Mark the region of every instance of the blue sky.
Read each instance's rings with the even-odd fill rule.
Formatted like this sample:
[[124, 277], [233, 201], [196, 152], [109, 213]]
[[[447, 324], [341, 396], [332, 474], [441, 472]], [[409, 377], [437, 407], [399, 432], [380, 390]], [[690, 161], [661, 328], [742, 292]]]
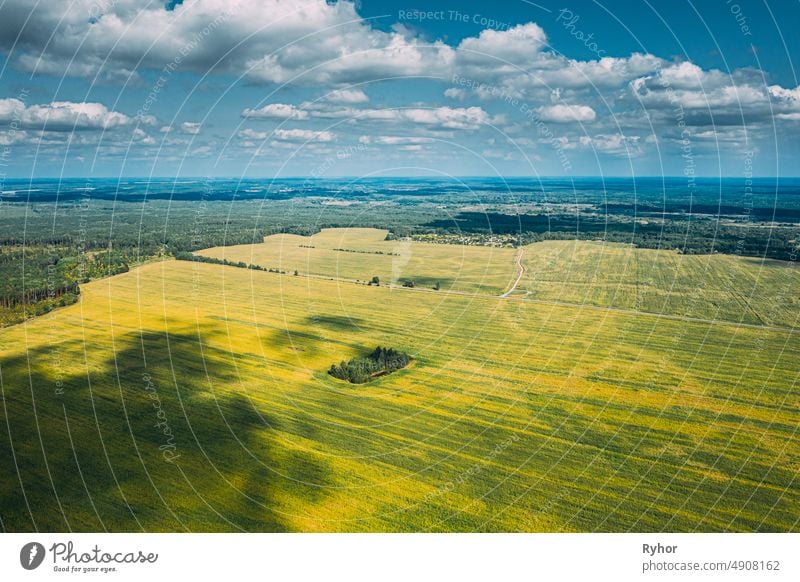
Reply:
[[800, 145], [800, 83], [794, 66], [800, 45], [794, 26], [800, 19], [800, 3], [794, 1], [645, 2], [401, 1], [327, 2], [323, 0], [186, 0], [175, 5], [137, 0], [78, 0], [68, 3], [35, 3], [28, 0], [6, 0], [0, 7], [0, 173], [10, 177], [49, 176], [196, 176], [513, 175], [703, 175], [708, 176], [795, 175]]

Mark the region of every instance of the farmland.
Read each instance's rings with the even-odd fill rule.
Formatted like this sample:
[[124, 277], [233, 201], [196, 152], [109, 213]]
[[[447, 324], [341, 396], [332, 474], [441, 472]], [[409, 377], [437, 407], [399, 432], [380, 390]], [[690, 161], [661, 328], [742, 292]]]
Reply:
[[[425, 244], [385, 239], [385, 230], [325, 230], [316, 236], [274, 235], [257, 244], [214, 248], [200, 254], [282, 269], [286, 275], [197, 262], [164, 260], [81, 286], [81, 301], [0, 332], [0, 384], [6, 430], [0, 431], [0, 486], [0, 516], [4, 531], [797, 531], [800, 515], [797, 377], [800, 372], [800, 334], [785, 330], [796, 321], [796, 271], [793, 265], [728, 256], [687, 257], [676, 253], [576, 241], [546, 241], [524, 247], [525, 275], [510, 298], [497, 297], [516, 279], [516, 249]], [[414, 364], [362, 386], [344, 383], [326, 373], [332, 364], [365, 355], [381, 344], [409, 353]], [[653, 317], [644, 312], [724, 320], [720, 323]], [[410, 277], [421, 286], [412, 290], [397, 286]], [[381, 286], [363, 284], [379, 275]]]
[[290, 271], [296, 270], [310, 275], [365, 282], [377, 275], [385, 284], [398, 285], [405, 281], [412, 281], [421, 286], [432, 287], [438, 282], [442, 289], [487, 294], [500, 294], [513, 280], [514, 249], [483, 246], [465, 246], [416, 243], [406, 240], [385, 240], [389, 231], [361, 228], [325, 229], [311, 237], [283, 234], [266, 237], [263, 243], [217, 247], [199, 251], [198, 255], [243, 262]]
[[547, 241], [528, 246], [524, 258], [526, 269], [525, 276], [518, 289], [529, 297], [539, 299], [741, 323], [793, 327], [797, 325], [800, 312], [800, 298], [795, 291], [800, 288], [800, 273], [794, 263], [729, 255], [683, 255], [671, 250], [641, 250], [628, 245], [583, 241]]

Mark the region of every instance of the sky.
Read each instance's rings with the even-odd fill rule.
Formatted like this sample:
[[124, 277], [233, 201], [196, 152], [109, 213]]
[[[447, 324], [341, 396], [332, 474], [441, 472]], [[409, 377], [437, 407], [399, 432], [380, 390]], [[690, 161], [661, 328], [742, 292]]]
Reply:
[[1, 178], [156, 176], [252, 177], [427, 176], [724, 176], [797, 176], [800, 150], [800, 88], [798, 73], [800, 4], [797, 0], [631, 1], [360, 0], [356, 2], [324, 0], [71, 0], [67, 1], [3, 0], [0, 4], [0, 174]]

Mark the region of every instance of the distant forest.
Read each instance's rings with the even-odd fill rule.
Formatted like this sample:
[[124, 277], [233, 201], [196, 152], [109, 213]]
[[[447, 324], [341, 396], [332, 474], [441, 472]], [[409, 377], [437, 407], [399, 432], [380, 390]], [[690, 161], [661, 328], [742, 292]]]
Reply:
[[433, 221], [425, 225], [433, 230], [453, 233], [508, 234], [517, 235], [517, 244], [528, 244], [544, 240], [582, 239], [633, 244], [642, 248], [675, 250], [688, 254], [704, 254], [719, 253], [787, 260], [796, 260], [800, 238], [800, 227], [792, 226], [773, 227], [760, 221], [744, 224], [727, 223], [707, 216], [684, 215], [649, 221], [645, 219], [634, 220], [626, 216], [609, 216], [562, 214], [515, 215], [496, 213], [461, 212], [454, 219]]

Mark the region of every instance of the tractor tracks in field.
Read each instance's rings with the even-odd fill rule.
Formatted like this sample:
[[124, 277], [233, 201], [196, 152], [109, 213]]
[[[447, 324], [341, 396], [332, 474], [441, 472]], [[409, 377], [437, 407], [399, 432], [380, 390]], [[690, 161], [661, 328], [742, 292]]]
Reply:
[[[671, 314], [643, 311], [616, 307], [531, 298], [526, 296], [511, 296], [521, 281], [526, 271], [523, 261], [523, 255], [521, 251], [517, 256], [518, 275], [510, 289], [499, 295], [464, 291], [427, 289], [418, 287], [412, 288], [399, 285], [385, 284], [375, 286], [375, 288], [382, 288], [397, 291], [413, 293], [423, 293], [484, 299], [502, 299], [514, 302], [521, 302], [558, 307], [592, 310], [674, 321], [769, 331], [793, 334], [800, 334], [800, 327], [795, 328], [739, 322], [727, 320], [711, 319]], [[296, 275], [297, 277], [366, 286], [366, 284], [356, 280], [308, 273]], [[230, 268], [240, 268], [231, 265]]]
[[727, 320], [711, 319], [660, 313], [596, 305], [564, 302], [549, 300], [540, 300], [523, 297], [513, 298], [514, 301], [521, 301], [545, 305], [586, 309], [661, 319], [716, 325], [721, 325], [739, 328], [743, 328], [774, 331], [795, 334], [800, 333], [800, 328], [794, 328], [739, 322]]
[[504, 293], [499, 296], [501, 298], [507, 298], [514, 292], [521, 281], [525, 273], [525, 267], [523, 261], [524, 248], [520, 247], [516, 257], [516, 264], [518, 268], [518, 275], [516, 279], [513, 283], [511, 287]]

